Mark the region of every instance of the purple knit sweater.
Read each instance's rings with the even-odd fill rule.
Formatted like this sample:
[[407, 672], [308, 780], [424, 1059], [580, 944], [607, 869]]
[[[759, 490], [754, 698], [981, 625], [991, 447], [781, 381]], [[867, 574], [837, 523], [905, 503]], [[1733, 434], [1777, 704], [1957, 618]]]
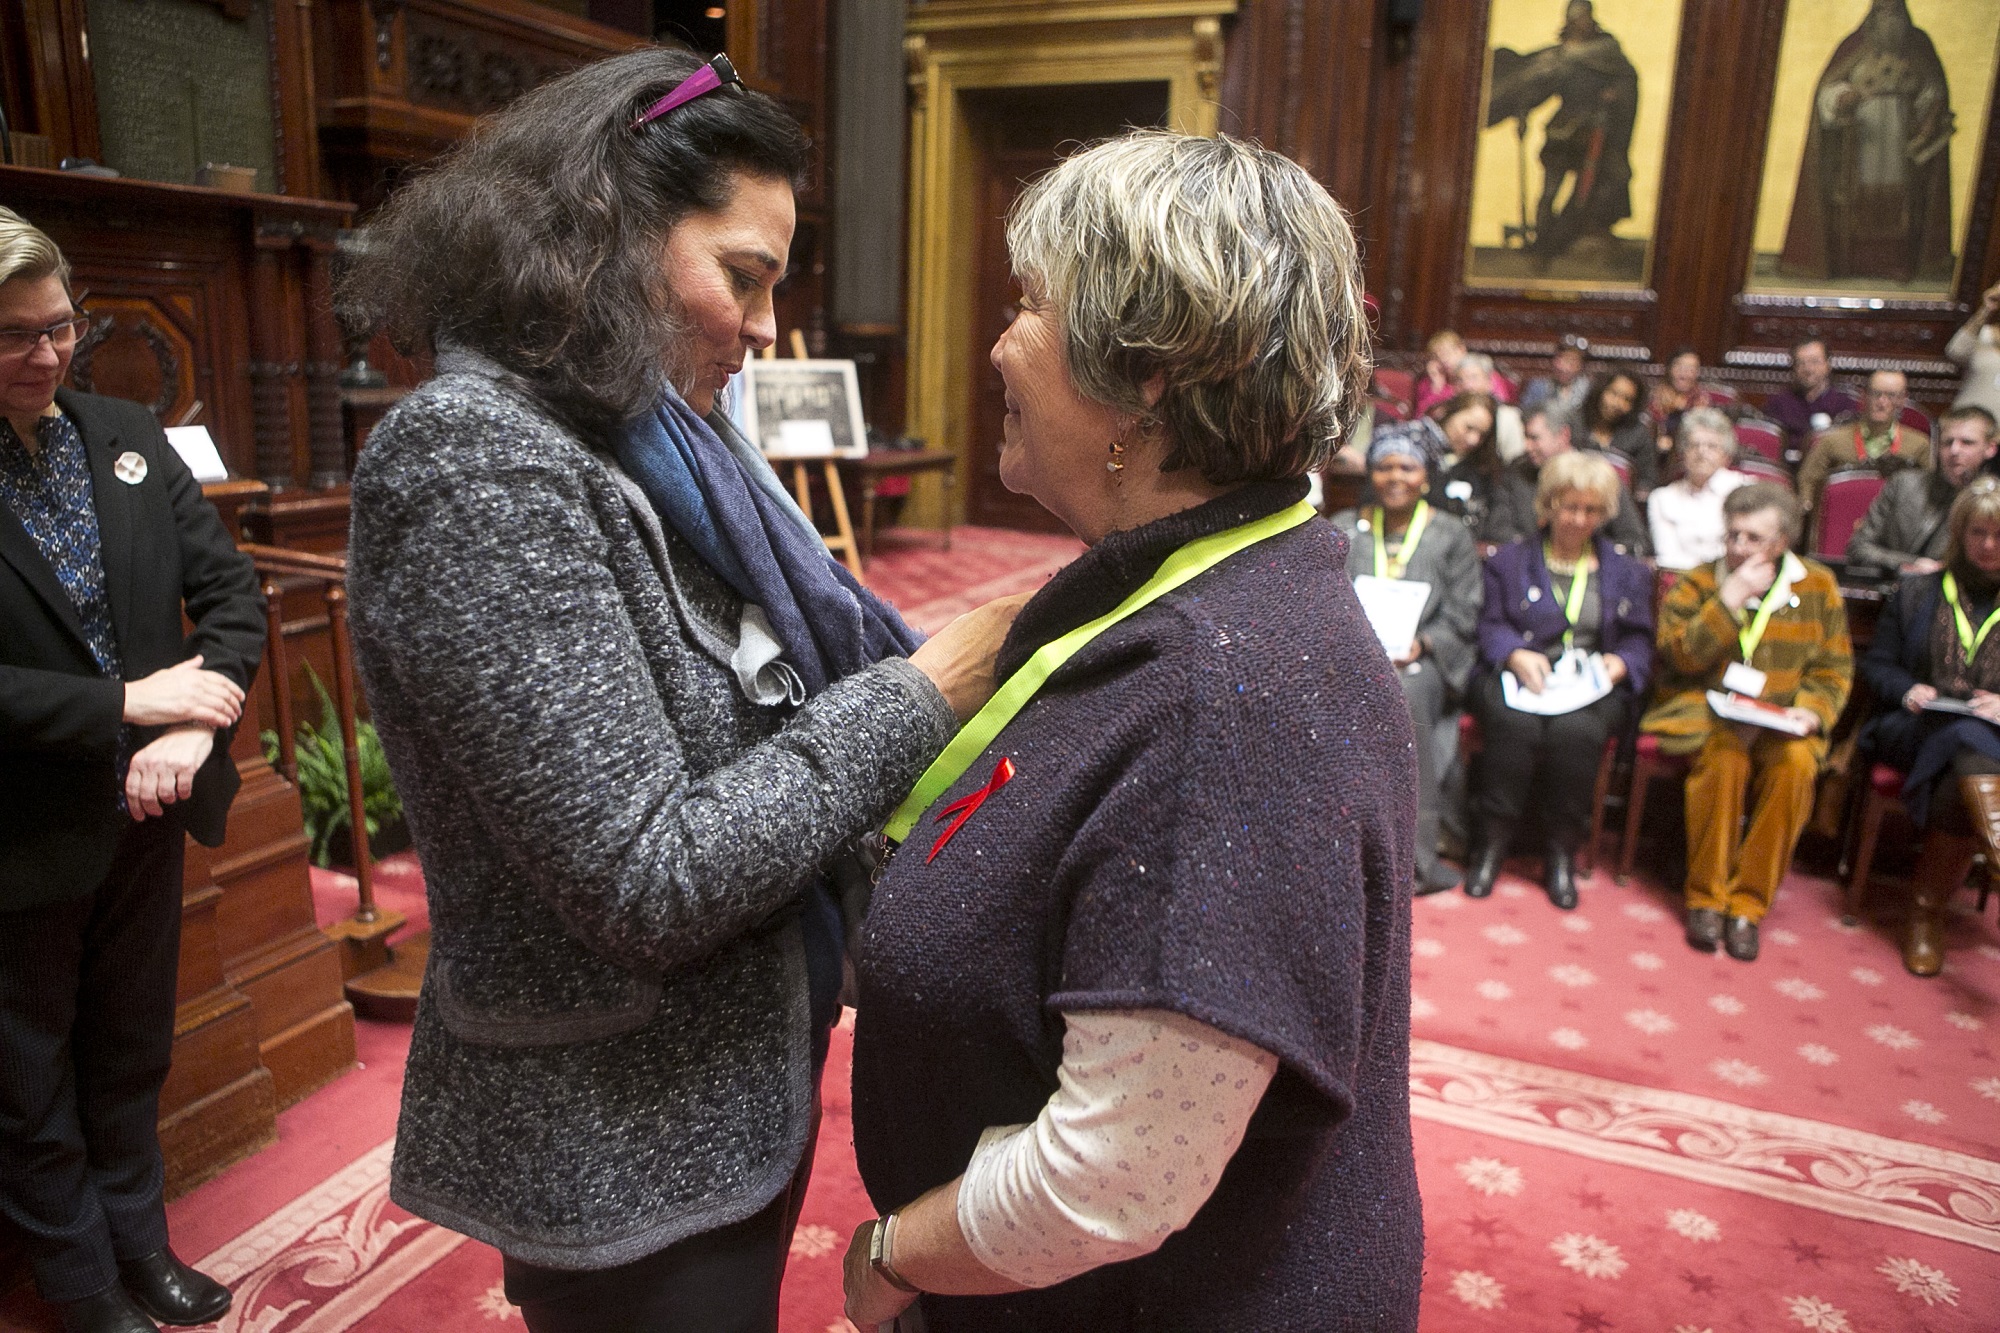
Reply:
[[[939, 827], [929, 814], [879, 882], [857, 959], [860, 1002], [854, 1069], [854, 1128], [861, 1172], [876, 1206], [889, 1210], [962, 1173], [984, 1128], [1032, 1120], [1057, 1086], [1065, 1010], [1163, 1008], [1189, 1015], [1280, 1056], [1281, 1068], [1219, 1186], [1190, 1226], [1149, 1257], [1101, 1268], [1043, 1291], [988, 1298], [923, 1298], [929, 1330], [1414, 1330], [1423, 1241], [1408, 1112], [1409, 908], [1416, 772], [1407, 706], [1345, 577], [1345, 542], [1327, 523], [1315, 521], [1245, 550], [1098, 638], [1066, 665], [942, 800], [986, 785], [1003, 754], [1017, 770], [927, 865]], [[1116, 605], [1182, 543], [1284, 508], [1302, 485], [1250, 485], [1199, 508], [1103, 541], [1058, 575], [1024, 610], [1001, 657], [1005, 674], [1040, 645]]]

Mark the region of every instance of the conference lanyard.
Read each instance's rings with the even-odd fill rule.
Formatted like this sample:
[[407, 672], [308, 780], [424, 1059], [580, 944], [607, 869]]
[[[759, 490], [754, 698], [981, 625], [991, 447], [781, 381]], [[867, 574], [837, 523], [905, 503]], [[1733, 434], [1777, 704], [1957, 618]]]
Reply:
[[895, 843], [905, 840], [926, 809], [954, 784], [1060, 667], [1097, 636], [1235, 553], [1308, 522], [1317, 512], [1303, 500], [1292, 506], [1244, 525], [1192, 541], [1172, 552], [1149, 580], [1109, 612], [1043, 645], [1001, 686], [983, 708], [965, 724], [923, 775], [889, 820], [884, 833]]
[[[1869, 456], [1866, 450], [1863, 427], [1857, 423], [1855, 434], [1855, 446], [1857, 461], [1868, 462]], [[1899, 455], [1899, 428], [1897, 424], [1891, 424], [1889, 431], [1889, 442], [1885, 452], [1893, 457]]]
[[[1570, 590], [1564, 608], [1564, 614], [1569, 626], [1563, 637], [1564, 649], [1566, 653], [1572, 649], [1575, 627], [1582, 613], [1589, 577], [1587, 555], [1579, 559], [1572, 574]], [[1545, 542], [1544, 549], [1545, 565], [1553, 559], [1551, 547]]]
[[1975, 633], [1961, 604], [1956, 581], [1952, 573], [1948, 571], [1943, 576], [1943, 592], [1953, 611], [1959, 640], [1964, 650], [1966, 663], [1970, 666], [1979, 649], [2000, 619], [2000, 605], [1989, 615]]
[[1419, 499], [1416, 504], [1397, 556], [1392, 562], [1386, 551], [1387, 534], [1383, 509], [1377, 506], [1371, 512], [1375, 536], [1374, 547], [1374, 576], [1381, 578], [1401, 579], [1413, 558], [1430, 516], [1430, 508], [1426, 501]]
[[1777, 577], [1763, 597], [1758, 611], [1751, 624], [1738, 634], [1742, 660], [1747, 666], [1763, 637], [1770, 621], [1780, 602], [1788, 600], [1789, 588], [1804, 576], [1804, 571], [1788, 551], [1781, 562]]

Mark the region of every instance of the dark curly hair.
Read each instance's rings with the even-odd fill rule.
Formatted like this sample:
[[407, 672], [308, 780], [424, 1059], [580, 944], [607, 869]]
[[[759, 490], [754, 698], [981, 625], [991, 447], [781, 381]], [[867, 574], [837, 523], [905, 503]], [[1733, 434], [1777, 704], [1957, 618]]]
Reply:
[[736, 85], [699, 97], [634, 131], [630, 122], [704, 63], [687, 51], [650, 47], [598, 61], [543, 85], [475, 126], [470, 137], [402, 187], [366, 225], [365, 242], [337, 289], [338, 313], [352, 331], [384, 329], [406, 353], [458, 346], [491, 358], [557, 415], [587, 434], [612, 429], [651, 405], [668, 377], [682, 383], [689, 370], [673, 363], [681, 323], [661, 265], [666, 234], [688, 213], [725, 207], [739, 172], [800, 183], [812, 146], [795, 120], [772, 99]]

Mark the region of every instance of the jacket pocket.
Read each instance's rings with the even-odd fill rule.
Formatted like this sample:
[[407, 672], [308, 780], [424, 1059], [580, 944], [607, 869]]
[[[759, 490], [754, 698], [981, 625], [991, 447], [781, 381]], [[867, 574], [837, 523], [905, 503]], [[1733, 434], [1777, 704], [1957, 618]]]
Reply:
[[[564, 1045], [625, 1035], [646, 1025], [658, 1011], [663, 988], [657, 980], [621, 973], [614, 978], [598, 977], [580, 994], [574, 988], [576, 977], [550, 989], [571, 991], [556, 1003], [472, 1001], [459, 963], [433, 956], [424, 987], [447, 1031], [463, 1041], [502, 1047], [530, 1047]], [[551, 981], [551, 977], [518, 976], [509, 990], [516, 995], [534, 995], [537, 981]]]

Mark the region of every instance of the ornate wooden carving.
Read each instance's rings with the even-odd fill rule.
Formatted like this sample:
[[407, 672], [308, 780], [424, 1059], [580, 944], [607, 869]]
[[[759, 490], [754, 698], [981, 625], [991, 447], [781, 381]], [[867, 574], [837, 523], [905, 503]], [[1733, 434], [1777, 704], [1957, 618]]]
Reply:
[[99, 298], [89, 304], [93, 323], [76, 347], [71, 368], [71, 381], [81, 390], [131, 399], [146, 404], [161, 421], [174, 421], [195, 402], [192, 348], [186, 335], [156, 303], [121, 301]]

